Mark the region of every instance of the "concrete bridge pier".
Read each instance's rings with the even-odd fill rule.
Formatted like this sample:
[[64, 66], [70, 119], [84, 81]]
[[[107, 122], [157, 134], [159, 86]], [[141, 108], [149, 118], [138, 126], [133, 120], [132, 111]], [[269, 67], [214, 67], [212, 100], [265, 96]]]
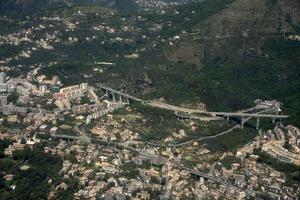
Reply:
[[116, 102], [116, 98], [114, 93], [112, 93], [113, 102]]
[[256, 130], [260, 129], [259, 128], [260, 119], [261, 118], [257, 117]]
[[229, 116], [230, 115], [226, 116], [227, 122], [229, 122], [230, 118]]
[[127, 104], [130, 104], [130, 101], [128, 97], [126, 99]]
[[241, 124], [241, 129], [243, 129], [245, 121], [245, 119], [246, 118], [242, 117]]
[[123, 96], [119, 95], [119, 102], [122, 102], [122, 97]]
[[187, 118], [179, 117], [178, 115], [177, 119], [181, 121], [185, 121], [186, 119]]

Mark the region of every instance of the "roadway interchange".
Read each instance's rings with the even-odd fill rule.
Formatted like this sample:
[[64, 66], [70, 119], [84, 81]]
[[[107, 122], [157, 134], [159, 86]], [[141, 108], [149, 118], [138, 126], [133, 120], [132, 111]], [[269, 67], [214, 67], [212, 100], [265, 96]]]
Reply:
[[289, 117], [288, 115], [268, 114], [255, 113], [235, 112], [213, 112], [196, 109], [192, 109], [188, 108], [180, 107], [168, 104], [162, 102], [152, 101], [145, 101], [142, 103], [144, 103], [153, 107], [156, 107], [164, 109], [171, 110], [177, 113], [180, 112], [191, 114], [200, 114], [209, 115], [213, 117], [243, 117], [250, 117], [261, 118], [284, 119]]
[[123, 92], [121, 92], [106, 86], [102, 84], [98, 83], [97, 86], [108, 94], [109, 93], [115, 98], [116, 95], [120, 97], [128, 99], [132, 101], [136, 101], [144, 104], [153, 107], [170, 110], [174, 111], [176, 113], [180, 112], [184, 113], [193, 114], [201, 114], [206, 115], [212, 117], [241, 117], [242, 119], [246, 117], [265, 118], [280, 119], [284, 119], [290, 117], [287, 115], [271, 114], [251, 113], [247, 113], [242, 111], [234, 112], [212, 112], [203, 110], [188, 108], [181, 107], [168, 104], [163, 102], [155, 101], [149, 101], [140, 99], [132, 96]]
[[[218, 120], [222, 119], [227, 118], [227, 120], [231, 117], [237, 117], [241, 118], [241, 125], [238, 124], [231, 128], [223, 132], [210, 136], [200, 138], [195, 141], [199, 141], [212, 138], [214, 138], [226, 134], [237, 128], [242, 128], [244, 123], [248, 121], [252, 118], [257, 118], [257, 127], [258, 129], [259, 119], [262, 118], [270, 118], [274, 120], [277, 119], [284, 119], [290, 116], [287, 115], [271, 114], [265, 114], [275, 109], [280, 110], [275, 107], [277, 106], [271, 106], [265, 109], [259, 109], [255, 107], [245, 110], [234, 112], [211, 112], [203, 110], [188, 108], [181, 107], [172, 105], [166, 103], [155, 101], [148, 101], [137, 98], [123, 92], [118, 91], [106, 86], [102, 84], [97, 84], [98, 87], [103, 90], [107, 95], [111, 94], [113, 96], [113, 100], [117, 99], [116, 96], [121, 100], [125, 98], [128, 102], [132, 101], [136, 101], [149, 106], [174, 111], [175, 115], [182, 118], [191, 119], [197, 119], [204, 118], [208, 120]], [[257, 192], [238, 187], [219, 177], [215, 177], [212, 173], [204, 173], [189, 167], [185, 166], [181, 163], [170, 160], [158, 155], [148, 153], [139, 149], [136, 149], [128, 146], [123, 143], [117, 143], [113, 142], [109, 143], [98, 139], [90, 139], [90, 142], [105, 145], [112, 146], [119, 149], [127, 149], [138, 154], [142, 158], [146, 160], [150, 160], [155, 163], [158, 163], [162, 165], [171, 164], [175, 167], [179, 169], [185, 170], [194, 175], [205, 178], [212, 181], [223, 185], [227, 187], [231, 187], [246, 192], [248, 196], [255, 196]], [[178, 144], [174, 145], [173, 148], [189, 144], [195, 140]], [[204, 115], [198, 118], [197, 114]], [[261, 110], [258, 113], [257, 110]], [[186, 113], [184, 114], [178, 114], [180, 113]]]
[[[242, 125], [238, 124], [236, 124], [236, 125], [229, 129], [222, 132], [218, 133], [214, 135], [202, 137], [188, 141], [176, 144], [172, 147], [174, 148], [182, 146], [188, 145], [196, 141], [198, 142], [201, 141], [209, 139], [217, 138], [218, 137], [226, 134], [238, 128], [242, 128]], [[258, 113], [258, 114], [262, 114], [262, 113], [271, 111], [274, 108], [268, 108], [270, 109], [265, 109], [259, 112]], [[248, 117], [243, 120], [243, 123], [245, 123], [251, 119], [252, 119], [252, 117]], [[254, 110], [255, 108], [254, 106], [253, 108], [249, 108], [248, 110]], [[196, 116], [194, 119], [198, 119]], [[174, 113], [177, 115], [179, 114]], [[193, 119], [192, 117], [191, 119]]]

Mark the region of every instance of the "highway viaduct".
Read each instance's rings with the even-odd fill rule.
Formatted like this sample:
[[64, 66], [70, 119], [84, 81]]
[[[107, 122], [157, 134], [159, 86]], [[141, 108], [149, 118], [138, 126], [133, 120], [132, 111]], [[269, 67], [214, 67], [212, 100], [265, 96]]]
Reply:
[[[236, 189], [239, 190], [244, 190], [243, 188], [240, 188], [234, 185], [219, 177], [217, 177], [212, 174], [203, 173], [203, 172], [193, 169], [183, 165], [180, 163], [173, 161], [171, 161], [165, 158], [158, 155], [148, 153], [142, 150], [133, 148], [126, 145], [122, 143], [105, 141], [103, 140], [81, 136], [76, 136], [62, 135], [54, 134], [50, 137], [56, 138], [76, 140], [81, 141], [87, 143], [91, 143], [98, 144], [100, 145], [113, 147], [117, 149], [126, 149], [139, 155], [140, 155], [143, 160], [149, 160], [154, 163], [156, 163], [160, 165], [166, 165], [169, 163], [175, 167], [179, 169], [184, 170], [195, 176], [200, 177], [202, 177], [206, 179], [223, 185], [227, 187], [231, 187]], [[255, 196], [255, 191], [245, 190], [247, 194], [251, 196]]]
[[87, 137], [83, 136], [75, 136], [60, 134], [52, 134], [51, 136], [52, 138], [56, 138], [68, 140], [76, 140], [81, 141], [86, 143], [90, 143], [91, 141], [91, 139]]
[[142, 100], [125, 93], [124, 93], [120, 91], [115, 90], [109, 87], [102, 85], [104, 84], [97, 83], [97, 86], [104, 91], [107, 97], [109, 97], [109, 93], [110, 95], [111, 93], [114, 103], [116, 100], [117, 95], [119, 97], [119, 101], [121, 101], [121, 102], [125, 99], [128, 104], [130, 100], [135, 101], [141, 102]]
[[[249, 117], [257, 119], [256, 126], [257, 129], [259, 129], [260, 118], [271, 118], [274, 123], [276, 119], [284, 119], [290, 117], [287, 115], [272, 114], [256, 113], [248, 113], [240, 111], [238, 112], [211, 112], [203, 110], [197, 109], [187, 108], [176, 106], [161, 102], [155, 101], [146, 101], [132, 96], [123, 92], [121, 92], [106, 86], [102, 84], [98, 83], [97, 86], [105, 92], [107, 97], [111, 94], [113, 98], [113, 101], [116, 101], [116, 96], [119, 96], [119, 101], [126, 99], [127, 103], [131, 101], [136, 101], [152, 107], [155, 107], [169, 110], [174, 111], [177, 116], [178, 117], [182, 119], [199, 119], [202, 117], [197, 117], [190, 114], [199, 114], [206, 115], [206, 118], [216, 119], [225, 118], [228, 120], [232, 117], [236, 117], [241, 118], [241, 127], [243, 128], [245, 122], [248, 121], [245, 119]], [[185, 114], [179, 114], [179, 112], [183, 113], [187, 113]]]

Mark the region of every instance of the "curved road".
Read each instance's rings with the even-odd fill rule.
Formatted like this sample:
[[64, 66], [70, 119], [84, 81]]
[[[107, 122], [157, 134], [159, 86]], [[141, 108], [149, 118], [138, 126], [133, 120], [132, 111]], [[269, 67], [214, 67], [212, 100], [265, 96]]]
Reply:
[[171, 110], [175, 112], [182, 112], [190, 114], [193, 113], [207, 114], [213, 117], [242, 117], [247, 117], [268, 118], [272, 118], [281, 119], [289, 117], [288, 115], [281, 115], [267, 114], [249, 113], [245, 113], [240, 111], [238, 112], [211, 112], [203, 110], [197, 109], [187, 108], [171, 105], [163, 102], [155, 101], [148, 101], [137, 98], [123, 92], [121, 92], [111, 88], [97, 82], [97, 86], [103, 90], [111, 92], [111, 93], [119, 95], [132, 100], [135, 101], [140, 102], [146, 105], [163, 109]]

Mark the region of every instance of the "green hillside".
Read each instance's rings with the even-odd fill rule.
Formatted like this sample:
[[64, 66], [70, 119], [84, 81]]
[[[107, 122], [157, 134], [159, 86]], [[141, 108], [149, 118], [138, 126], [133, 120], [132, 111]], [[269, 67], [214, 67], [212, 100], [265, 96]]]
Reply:
[[[276, 99], [284, 103], [284, 112], [291, 115], [290, 121], [294, 124], [299, 125], [299, 63], [300, 41], [291, 37], [299, 34], [300, 20], [299, 13], [292, 11], [300, 6], [297, 0], [264, 0], [260, 1], [240, 0], [218, 0], [199, 3], [194, 3], [166, 9], [164, 13], [150, 12], [139, 12], [139, 19], [134, 13], [128, 14], [117, 13], [110, 15], [111, 10], [95, 6], [75, 6], [67, 9], [63, 8], [54, 8], [43, 14], [56, 15], [63, 15], [77, 21], [80, 25], [72, 32], [66, 32], [62, 24], [57, 25], [54, 29], [61, 31], [61, 36], [64, 41], [70, 36], [79, 38], [79, 42], [73, 44], [63, 43], [54, 44], [55, 51], [40, 50], [34, 53], [31, 58], [10, 62], [12, 66], [22, 65], [29, 66], [40, 62], [44, 64], [55, 61], [57, 64], [44, 68], [41, 72], [49, 76], [58, 74], [67, 85], [85, 81], [91, 83], [102, 82], [115, 88], [126, 90], [133, 95], [149, 99], [162, 98], [171, 103], [179, 105], [187, 104], [193, 106], [201, 102], [205, 103], [209, 110], [224, 111], [239, 109], [253, 105], [253, 101], [258, 98], [265, 99]], [[19, 27], [13, 22], [0, 22], [5, 25], [4, 32], [8, 26], [10, 30], [27, 27], [40, 21], [27, 20]], [[3, 46], [4, 50], [0, 57], [5, 57], [16, 54], [22, 47], [13, 47]], [[103, 73], [94, 73], [95, 63], [106, 60], [117, 64], [113, 66], [100, 66]], [[99, 26], [100, 22], [117, 31], [113, 34], [102, 31], [95, 31], [92, 27]], [[130, 59], [125, 56], [135, 53], [139, 55], [137, 59]], [[73, 15], [79, 10], [86, 14], [85, 16]], [[123, 31], [124, 27], [133, 29], [129, 32]], [[95, 39], [91, 42], [85, 41], [87, 37]], [[17, 73], [23, 73], [26, 68], [21, 68]], [[45, 33], [37, 33], [36, 38], [40, 37]], [[83, 74], [90, 75], [89, 78], [84, 78]], [[53, 32], [50, 28], [44, 31]], [[125, 42], [126, 38], [133, 42]], [[94, 15], [100, 11], [100, 16]], [[115, 41], [116, 39], [125, 41]]]

